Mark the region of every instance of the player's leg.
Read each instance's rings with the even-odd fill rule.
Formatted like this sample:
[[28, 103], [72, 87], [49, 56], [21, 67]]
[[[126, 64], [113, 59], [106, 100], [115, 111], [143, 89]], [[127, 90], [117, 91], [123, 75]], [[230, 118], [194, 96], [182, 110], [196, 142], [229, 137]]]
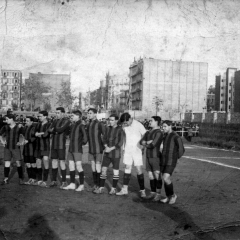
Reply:
[[19, 183], [20, 185], [24, 184], [24, 178], [23, 171], [22, 162], [22, 158], [21, 154], [20, 149], [16, 149], [12, 150], [12, 156], [13, 162], [16, 162], [17, 168], [19, 179]]
[[159, 170], [155, 170], [157, 171], [154, 171], [154, 177], [156, 178], [154, 178], [156, 189], [156, 195], [153, 200], [154, 201], [159, 201], [161, 198], [161, 193], [162, 183], [162, 179], [161, 174]]
[[70, 178], [70, 184], [67, 186], [62, 188], [62, 189], [67, 190], [74, 190], [76, 189], [75, 178], [75, 163], [73, 159], [71, 160], [69, 160], [69, 164]]
[[39, 185], [42, 187], [47, 187], [47, 183], [49, 172], [49, 159], [48, 155], [43, 155], [43, 163], [44, 167], [43, 174], [43, 180], [41, 184]]
[[140, 189], [140, 196], [143, 198], [147, 197], [146, 196], [144, 181], [144, 175], [142, 169], [142, 165], [135, 165], [137, 172], [137, 177]]
[[9, 175], [10, 171], [11, 159], [12, 156], [10, 150], [5, 148], [4, 149], [4, 178], [1, 184], [2, 185], [8, 184], [9, 182]]
[[49, 186], [51, 187], [55, 187], [57, 186], [57, 182], [58, 166], [58, 153], [56, 149], [52, 149], [51, 151], [52, 167], [52, 180]]
[[26, 168], [26, 169], [28, 176], [28, 181], [24, 182], [25, 185], [30, 185], [32, 181], [32, 170], [31, 172], [32, 168], [31, 170], [31, 165], [29, 161], [28, 159], [27, 161], [28, 156], [24, 156], [24, 160]]
[[93, 192], [97, 187], [97, 178], [96, 165], [94, 155], [89, 153], [88, 158], [91, 163], [92, 174], [93, 178], [93, 182], [94, 186], [93, 187]]
[[35, 157], [32, 156], [33, 162], [31, 163], [32, 173], [32, 177], [31, 177], [33, 180], [31, 184], [34, 185], [38, 184], [37, 183], [37, 174], [36, 161]]
[[80, 192], [84, 190], [84, 171], [82, 165], [82, 153], [78, 153], [74, 154], [74, 155], [76, 167], [79, 175], [79, 187], [74, 191]]
[[101, 167], [102, 161], [102, 154], [96, 154], [95, 158], [96, 164], [97, 179], [97, 188], [101, 187], [100, 186], [100, 182], [101, 170], [102, 165]]
[[125, 165], [124, 174], [123, 182], [123, 186], [120, 192], [119, 192], [115, 194], [119, 196], [123, 195], [127, 195], [128, 193], [128, 186], [130, 181], [132, 168], [132, 165]]
[[38, 156], [36, 159], [37, 175], [38, 185], [40, 185], [42, 181], [42, 171], [43, 173], [42, 168], [42, 159]]

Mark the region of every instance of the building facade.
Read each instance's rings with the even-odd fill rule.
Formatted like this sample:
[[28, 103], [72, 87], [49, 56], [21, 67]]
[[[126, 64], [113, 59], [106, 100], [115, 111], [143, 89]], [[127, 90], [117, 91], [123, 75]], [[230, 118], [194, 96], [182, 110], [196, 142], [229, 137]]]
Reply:
[[22, 76], [22, 72], [18, 70], [1, 70], [1, 79], [0, 98], [0, 103], [2, 108], [11, 108], [16, 107], [14, 108], [19, 108], [21, 104], [21, 90]]
[[237, 71], [237, 68], [227, 68], [226, 72], [222, 75], [216, 76], [215, 87], [215, 110], [219, 111], [228, 112], [232, 112], [232, 113], [236, 112], [240, 112], [240, 71]]
[[215, 110], [215, 94], [207, 94], [207, 112], [211, 112], [211, 111]]
[[169, 117], [171, 112], [198, 111], [203, 111], [206, 107], [206, 102], [208, 75], [208, 64], [199, 62], [191, 62], [175, 61], [161, 60], [150, 58], [144, 58], [133, 62], [129, 69], [130, 69], [130, 84], [131, 106], [132, 110], [137, 110], [145, 112], [154, 113], [156, 108], [154, 101], [155, 98], [159, 99], [161, 103], [159, 109], [160, 112], [169, 112]]

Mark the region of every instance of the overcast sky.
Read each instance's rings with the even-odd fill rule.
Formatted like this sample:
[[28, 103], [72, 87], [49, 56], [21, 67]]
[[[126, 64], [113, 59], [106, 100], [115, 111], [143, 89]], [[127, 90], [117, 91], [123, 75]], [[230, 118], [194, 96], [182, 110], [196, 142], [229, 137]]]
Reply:
[[12, 69], [21, 70], [26, 78], [29, 72], [56, 73], [71, 73], [72, 86], [75, 91], [85, 91], [99, 88], [99, 81], [104, 78], [107, 71], [111, 74], [117, 74], [128, 73], [130, 65], [135, 58], [142, 56], [165, 60], [179, 60], [186, 61], [207, 62], [209, 67], [208, 85], [215, 83], [215, 75], [224, 72], [227, 67], [240, 67], [240, 16], [239, 12], [240, 6], [240, 1], [222, 0], [124, 0], [35, 0], [0, 0], [0, 44], [2, 45], [0, 55], [0, 65], [5, 69]]

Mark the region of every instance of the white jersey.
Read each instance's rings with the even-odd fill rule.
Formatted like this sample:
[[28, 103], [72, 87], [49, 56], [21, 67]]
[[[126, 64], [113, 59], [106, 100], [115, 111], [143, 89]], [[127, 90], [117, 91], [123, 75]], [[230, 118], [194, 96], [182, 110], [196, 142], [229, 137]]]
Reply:
[[124, 128], [124, 129], [126, 136], [125, 152], [128, 151], [132, 152], [137, 149], [135, 148], [141, 149], [140, 142], [141, 139], [144, 134], [145, 134], [146, 130], [143, 125], [139, 122], [135, 120], [134, 119], [131, 125]]

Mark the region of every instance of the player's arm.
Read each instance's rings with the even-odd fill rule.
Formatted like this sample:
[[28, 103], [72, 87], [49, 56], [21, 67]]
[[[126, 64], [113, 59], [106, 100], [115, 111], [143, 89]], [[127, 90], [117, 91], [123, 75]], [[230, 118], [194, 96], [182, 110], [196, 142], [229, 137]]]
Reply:
[[85, 145], [88, 141], [88, 139], [86, 131], [84, 126], [82, 124], [80, 128], [80, 129], [82, 133], [83, 137], [83, 145]]
[[146, 139], [147, 141], [147, 131], [143, 136], [141, 140], [140, 141], [140, 145], [145, 146], [147, 142]]
[[[155, 136], [151, 143], [147, 144], [147, 148], [151, 148], [151, 149], [156, 147], [157, 143], [158, 145], [160, 141], [161, 143], [162, 142], [163, 138], [163, 134], [159, 131], [158, 131]], [[160, 142], [160, 146], [161, 144]]]
[[54, 127], [54, 131], [60, 134], [66, 131], [67, 131], [68, 127], [69, 129], [70, 124], [70, 120], [66, 120], [63, 125], [64, 126], [58, 127]]
[[178, 136], [174, 139], [175, 141], [176, 146], [177, 144], [178, 152], [178, 159], [180, 159], [183, 155], [185, 151], [185, 150], [182, 140], [180, 136]]
[[0, 143], [1, 141], [2, 145], [5, 145], [6, 144], [6, 140], [3, 138], [5, 135], [6, 131], [6, 127], [4, 126], [3, 126], [0, 131]]

